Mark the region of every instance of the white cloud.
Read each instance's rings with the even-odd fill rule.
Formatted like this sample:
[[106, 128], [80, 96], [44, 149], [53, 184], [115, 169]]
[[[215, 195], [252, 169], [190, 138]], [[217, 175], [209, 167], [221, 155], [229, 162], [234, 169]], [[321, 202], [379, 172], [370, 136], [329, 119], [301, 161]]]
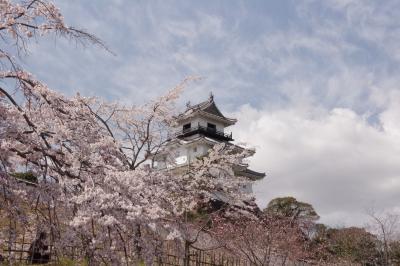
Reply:
[[246, 142], [257, 147], [257, 152], [252, 161], [252, 167], [258, 170], [267, 172], [267, 177], [254, 187], [258, 202], [263, 207], [274, 197], [291, 195], [314, 205], [317, 211], [322, 217], [322, 221], [332, 225], [343, 224], [357, 224], [362, 225], [365, 221], [365, 209], [373, 204], [380, 208], [395, 208], [400, 200], [398, 192], [400, 188], [400, 139], [398, 134], [400, 127], [400, 108], [391, 108], [382, 113], [379, 119], [382, 127], [376, 127], [369, 124], [365, 118], [348, 109], [335, 108], [330, 111], [312, 108], [304, 109], [290, 109], [274, 111], [259, 111], [249, 106], [243, 106], [236, 115], [239, 121], [238, 125], [233, 128], [234, 135], [236, 140]]

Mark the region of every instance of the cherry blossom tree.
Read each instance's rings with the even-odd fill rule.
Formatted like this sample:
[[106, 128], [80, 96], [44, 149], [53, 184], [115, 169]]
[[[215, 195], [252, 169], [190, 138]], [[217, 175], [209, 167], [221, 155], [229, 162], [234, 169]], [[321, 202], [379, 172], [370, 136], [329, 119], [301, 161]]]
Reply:
[[253, 265], [291, 265], [296, 262], [308, 260], [311, 254], [307, 249], [307, 240], [300, 227], [291, 220], [287, 218], [282, 218], [264, 216], [258, 219], [251, 219], [244, 217], [240, 219], [220, 218], [215, 219], [214, 231], [218, 239], [226, 250], [237, 256], [240, 256]]
[[18, 61], [27, 51], [29, 41], [35, 37], [52, 32], [58, 35], [65, 36], [83, 43], [94, 43], [103, 46], [97, 38], [85, 32], [66, 25], [58, 9], [52, 4], [46, 1], [26, 1], [17, 3], [5, 0], [1, 0], [0, 5], [0, 35], [2, 43], [0, 50], [0, 111], [0, 181], [2, 188], [1, 212], [10, 218], [9, 235], [9, 247], [17, 234], [16, 220], [25, 225], [30, 218], [26, 211], [28, 202], [37, 202], [35, 206], [41, 206], [35, 197], [41, 195], [51, 195], [47, 193], [43, 194], [44, 190], [52, 189], [50, 185], [38, 185], [36, 189], [28, 188], [12, 177], [12, 173], [23, 170], [31, 170], [47, 182], [49, 178], [56, 180], [57, 176], [52, 174], [50, 168], [58, 169], [59, 173], [73, 177], [73, 174], [62, 170], [67, 161], [63, 161], [63, 154], [61, 146], [56, 147], [56, 143], [61, 144], [56, 139], [59, 130], [44, 122], [55, 114], [55, 118], [67, 117], [72, 114], [67, 112], [74, 103], [53, 92], [20, 67]]
[[[175, 102], [185, 86], [192, 78], [187, 79], [163, 96], [139, 106], [129, 106], [81, 96], [66, 97], [45, 85], [19, 66], [18, 61], [28, 50], [30, 40], [45, 34], [66, 37], [84, 44], [96, 44], [106, 48], [101, 41], [91, 34], [66, 25], [60, 12], [55, 5], [45, 0], [19, 1], [0, 0], [0, 35], [5, 48], [0, 50], [0, 158], [1, 212], [10, 222], [6, 229], [8, 244], [10, 250], [21, 229], [36, 234], [43, 230], [48, 230], [54, 254], [59, 257], [71, 255], [71, 247], [79, 250], [79, 256], [95, 266], [100, 263], [129, 264], [138, 259], [152, 260], [160, 242], [174, 239], [181, 240], [183, 235], [176, 221], [185, 213], [195, 209], [198, 205], [216, 198], [222, 193], [228, 202], [242, 209], [246, 208], [244, 202], [252, 199], [240, 189], [246, 180], [235, 175], [233, 168], [253, 153], [248, 150], [238, 152], [228, 145], [216, 145], [207, 156], [194, 163], [188, 171], [181, 174], [168, 170], [155, 170], [147, 164], [168, 139], [176, 111]], [[27, 182], [18, 178], [17, 172], [28, 172], [36, 177], [37, 182]], [[13, 260], [10, 252], [9, 261]]]

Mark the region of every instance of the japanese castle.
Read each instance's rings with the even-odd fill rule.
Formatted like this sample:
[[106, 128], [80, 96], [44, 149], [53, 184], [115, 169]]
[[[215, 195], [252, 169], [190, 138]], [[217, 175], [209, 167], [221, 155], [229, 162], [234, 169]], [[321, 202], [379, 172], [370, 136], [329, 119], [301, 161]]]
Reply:
[[[223, 142], [233, 145], [239, 149], [244, 149], [232, 143], [233, 139], [232, 133], [227, 133], [226, 128], [235, 124], [238, 120], [225, 117], [216, 105], [212, 94], [211, 93], [209, 99], [196, 105], [187, 104], [185, 111], [176, 117], [176, 132], [169, 142], [165, 145], [163, 150], [155, 157], [155, 167], [159, 169], [174, 167], [179, 168], [187, 166], [198, 157], [206, 155], [209, 149], [218, 143]], [[234, 170], [236, 174], [247, 178], [252, 181], [261, 179], [265, 177], [265, 173], [260, 173], [249, 169], [247, 164], [239, 164]], [[246, 190], [251, 191], [251, 185]]]

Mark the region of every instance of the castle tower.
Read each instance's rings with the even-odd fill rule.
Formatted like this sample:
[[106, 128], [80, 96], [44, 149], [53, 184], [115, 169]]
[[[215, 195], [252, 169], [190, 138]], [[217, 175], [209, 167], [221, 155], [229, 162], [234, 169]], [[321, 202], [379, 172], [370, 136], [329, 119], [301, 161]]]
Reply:
[[[244, 149], [232, 143], [233, 139], [231, 132], [227, 132], [226, 128], [236, 123], [237, 119], [228, 118], [224, 116], [216, 105], [212, 93], [207, 100], [195, 105], [187, 104], [185, 111], [176, 117], [177, 124], [175, 133], [173, 137], [165, 146], [163, 150], [154, 158], [155, 163], [155, 167], [160, 169], [172, 167], [180, 168], [181, 167], [189, 166], [192, 161], [199, 157], [206, 155], [209, 149], [213, 147], [216, 143], [224, 142], [230, 145], [234, 145], [239, 149]], [[250, 170], [246, 164], [241, 164], [236, 167], [235, 172], [239, 175], [244, 176], [252, 180], [258, 180], [264, 178], [265, 174]], [[174, 162], [171, 162], [170, 156], [172, 155]], [[251, 187], [245, 189], [251, 191]]]

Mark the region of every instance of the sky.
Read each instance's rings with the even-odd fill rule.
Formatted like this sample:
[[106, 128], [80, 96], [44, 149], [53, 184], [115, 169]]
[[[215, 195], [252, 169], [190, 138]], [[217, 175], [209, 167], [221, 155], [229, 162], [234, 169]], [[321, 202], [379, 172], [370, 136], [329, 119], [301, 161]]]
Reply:
[[290, 196], [312, 204], [321, 217], [320, 221], [333, 226], [364, 225], [368, 219], [366, 213], [369, 208], [395, 213], [400, 210], [400, 39], [400, 1], [344, 0], [305, 1], [287, 0], [166, 1], [124, 0], [55, 0], [69, 25], [84, 29], [102, 39], [114, 54], [97, 47], [84, 47], [74, 42], [51, 37], [39, 39], [30, 45], [30, 54], [23, 60], [26, 67], [49, 86], [68, 95], [78, 92], [86, 96], [97, 96], [120, 102], [138, 104], [163, 94], [189, 76], [199, 76], [203, 79], [191, 83], [181, 97], [180, 107], [187, 101], [194, 103], [205, 100], [212, 90], [217, 104], [226, 116], [238, 118], [238, 123], [230, 129], [236, 141], [256, 148], [258, 153], [249, 161], [252, 168], [266, 173], [267, 177], [253, 186], [257, 202], [262, 209], [273, 197]]

